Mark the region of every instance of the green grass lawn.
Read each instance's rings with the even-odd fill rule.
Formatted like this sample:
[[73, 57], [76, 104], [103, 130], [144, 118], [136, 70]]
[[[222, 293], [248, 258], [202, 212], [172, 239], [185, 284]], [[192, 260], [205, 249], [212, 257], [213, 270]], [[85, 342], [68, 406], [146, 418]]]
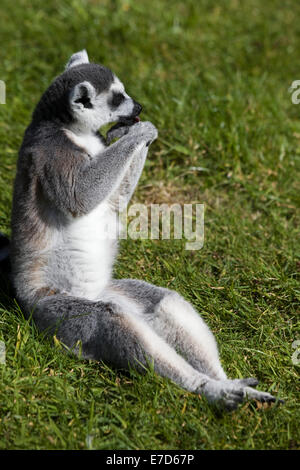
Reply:
[[7, 83], [6, 105], [0, 105], [0, 230], [9, 235], [12, 192], [18, 150], [33, 110], [41, 94], [61, 71], [72, 53], [86, 47], [92, 60], [109, 66], [127, 86], [127, 91], [145, 106], [142, 119], [151, 120], [158, 128], [159, 138], [152, 146], [133, 202], [205, 203], [205, 243], [200, 251], [185, 251], [185, 241], [123, 240], [115, 271], [116, 277], [134, 277], [177, 290], [193, 303], [216, 335], [224, 368], [231, 377], [255, 376], [261, 381], [260, 387], [286, 400], [285, 405], [267, 407], [246, 403], [233, 413], [217, 413], [202, 397], [189, 393], [150, 371], [141, 376], [134, 372], [125, 374], [98, 363], [80, 361], [63, 353], [55, 341], [43, 339], [26, 320], [14, 299], [0, 296], [0, 339], [6, 344], [6, 365], [0, 365], [0, 449], [294, 449], [299, 447], [299, 366], [292, 363], [293, 341], [299, 339], [299, 277], [300, 271], [299, 218], [300, 105], [293, 105], [288, 90], [293, 80], [300, 79], [300, 3], [295, 1], [265, 0], [178, 1], [156, 0], [70, 0], [30, 0], [2, 0], [0, 8], [1, 25], [0, 78]]

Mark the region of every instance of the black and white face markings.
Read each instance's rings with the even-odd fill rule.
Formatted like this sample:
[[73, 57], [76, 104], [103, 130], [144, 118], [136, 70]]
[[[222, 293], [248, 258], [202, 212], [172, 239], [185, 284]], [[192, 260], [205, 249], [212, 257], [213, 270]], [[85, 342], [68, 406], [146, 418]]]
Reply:
[[125, 99], [125, 97], [123, 93], [119, 92], [113, 92], [113, 96], [110, 103], [112, 109], [118, 108]]
[[117, 77], [115, 77], [109, 88], [98, 93], [92, 83], [86, 80], [76, 85], [71, 93], [70, 104], [73, 116], [76, 122], [76, 127], [85, 131], [96, 131], [102, 126], [109, 123], [134, 119], [139, 115], [142, 109], [141, 105], [133, 100], [126, 92], [123, 85]]
[[111, 87], [111, 95], [108, 100], [108, 103], [112, 113], [116, 117], [116, 121], [129, 119], [132, 118], [136, 118], [140, 113], [142, 109], [142, 106], [134, 100], [126, 93], [123, 85], [121, 81], [116, 77], [114, 77], [114, 81]]
[[76, 128], [85, 133], [98, 131], [103, 125], [137, 117], [142, 109], [141, 105], [134, 101], [126, 92], [123, 84], [108, 68], [98, 65], [89, 63], [87, 52], [83, 51], [74, 55], [76, 57], [68, 62], [65, 74], [69, 74], [76, 75], [83, 79], [79, 82], [77, 79], [70, 93], [70, 106]]

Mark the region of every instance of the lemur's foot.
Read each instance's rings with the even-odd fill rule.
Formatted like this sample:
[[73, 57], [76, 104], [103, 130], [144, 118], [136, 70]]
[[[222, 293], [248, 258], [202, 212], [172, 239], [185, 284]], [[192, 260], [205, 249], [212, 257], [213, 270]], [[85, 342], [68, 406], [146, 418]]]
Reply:
[[274, 402], [284, 403], [284, 401], [280, 399], [278, 399], [269, 393], [267, 392], [260, 391], [253, 389], [258, 385], [259, 381], [255, 378], [245, 378], [243, 379], [237, 379], [229, 380], [227, 381], [233, 383], [237, 386], [243, 388], [244, 397], [247, 398], [254, 399], [261, 402], [265, 402], [269, 403]]
[[210, 402], [225, 408], [229, 410], [233, 410], [237, 408], [238, 404], [243, 402], [244, 397], [243, 388], [238, 386], [230, 381], [226, 380], [214, 380], [212, 379], [202, 386], [199, 392], [204, 394], [208, 400]]
[[229, 381], [232, 382], [238, 385], [244, 386], [255, 387], [257, 386], [259, 382], [256, 378], [250, 377], [251, 378], [235, 379]]
[[256, 390], [252, 388], [258, 384], [257, 380], [253, 378], [248, 378], [244, 379], [238, 379], [232, 380], [228, 379], [224, 380], [211, 380], [202, 387], [202, 391], [209, 401], [223, 406], [228, 410], [233, 410], [237, 408], [239, 404], [248, 399], [253, 399], [265, 403], [270, 403], [275, 402], [284, 403], [283, 400], [278, 399], [269, 393]]
[[243, 390], [245, 398], [248, 398], [256, 400], [263, 403], [271, 403], [273, 402], [284, 403], [284, 400], [280, 399], [277, 398], [270, 394], [271, 393], [256, 390], [251, 387], [247, 386], [243, 388]]

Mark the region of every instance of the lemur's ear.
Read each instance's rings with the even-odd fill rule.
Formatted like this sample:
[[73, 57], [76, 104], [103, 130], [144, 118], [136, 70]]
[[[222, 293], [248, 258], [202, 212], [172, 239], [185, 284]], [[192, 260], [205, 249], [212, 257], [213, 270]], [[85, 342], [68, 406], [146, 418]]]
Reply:
[[96, 96], [96, 91], [92, 84], [88, 81], [84, 81], [74, 86], [70, 96], [71, 106], [78, 109], [89, 108], [93, 107], [94, 100]]
[[70, 58], [65, 68], [66, 70], [70, 68], [81, 64], [88, 63], [89, 63], [89, 60], [87, 52], [85, 49], [83, 50], [73, 54]]

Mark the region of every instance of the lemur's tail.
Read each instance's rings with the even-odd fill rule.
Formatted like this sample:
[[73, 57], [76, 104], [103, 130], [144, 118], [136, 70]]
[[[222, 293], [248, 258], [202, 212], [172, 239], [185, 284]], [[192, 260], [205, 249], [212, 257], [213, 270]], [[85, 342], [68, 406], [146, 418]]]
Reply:
[[10, 245], [9, 240], [4, 234], [0, 233], [0, 277], [6, 278], [7, 280], [10, 274], [10, 256], [9, 258], [10, 250]]
[[0, 232], [0, 262], [1, 262], [8, 257], [9, 253], [9, 240], [5, 235]]

